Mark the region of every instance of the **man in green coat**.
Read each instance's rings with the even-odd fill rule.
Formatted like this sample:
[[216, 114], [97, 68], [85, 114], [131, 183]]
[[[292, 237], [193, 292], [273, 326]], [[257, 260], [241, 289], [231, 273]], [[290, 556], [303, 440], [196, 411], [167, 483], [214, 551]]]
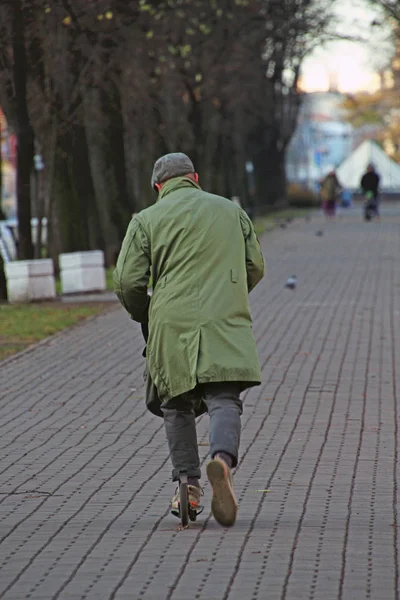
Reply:
[[[264, 265], [261, 249], [250, 220], [243, 210], [227, 199], [202, 191], [192, 161], [183, 153], [173, 153], [160, 158], [154, 166], [151, 186], [159, 192], [157, 203], [133, 217], [122, 245], [114, 275], [115, 290], [122, 304], [132, 318], [149, 331], [146, 353], [148, 371], [158, 393], [173, 467], [173, 481], [179, 481], [181, 473], [187, 473], [189, 485], [189, 500], [192, 510], [200, 511], [200, 469], [195, 422], [200, 403], [208, 412], [210, 419], [210, 461], [207, 466], [207, 474], [213, 490], [212, 511], [217, 521], [224, 526], [232, 526], [236, 520], [237, 506], [232, 484], [231, 469], [236, 467], [238, 460], [242, 407], [240, 392], [261, 382], [260, 369], [247, 295], [263, 277]], [[172, 500], [171, 511], [179, 517], [179, 493]], [[150, 275], [153, 286], [153, 295], [147, 294]]]

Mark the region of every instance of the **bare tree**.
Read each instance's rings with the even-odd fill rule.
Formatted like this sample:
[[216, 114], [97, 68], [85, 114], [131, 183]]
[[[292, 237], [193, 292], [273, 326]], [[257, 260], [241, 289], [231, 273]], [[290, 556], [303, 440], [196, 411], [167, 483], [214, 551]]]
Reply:
[[[51, 223], [52, 257], [61, 250], [104, 249], [108, 262], [113, 262], [130, 215], [155, 201], [149, 184], [153, 161], [164, 152], [183, 150], [192, 157], [206, 187], [225, 196], [239, 195], [244, 201], [249, 195], [259, 213], [285, 198], [284, 160], [287, 145], [295, 128], [300, 101], [297, 84], [301, 61], [327, 29], [330, 17], [330, 6], [314, 0], [248, 0], [242, 3], [218, 0], [208, 3], [179, 0], [52, 0], [19, 0], [11, 5], [20, 9], [18, 22], [9, 20], [9, 45], [0, 45], [3, 70], [0, 75], [8, 86], [9, 116], [15, 119], [14, 82], [16, 71], [10, 70], [9, 47], [13, 46], [19, 61], [17, 40], [23, 35], [30, 55], [22, 64], [29, 107], [19, 107], [18, 118], [26, 125], [30, 118], [44, 155], [46, 168], [47, 212]], [[254, 179], [249, 187], [246, 165], [250, 161], [254, 168]], [[11, 23], [18, 24], [19, 37], [11, 33]]]
[[17, 137], [17, 205], [18, 227], [18, 258], [23, 259], [33, 258], [33, 250], [31, 228], [31, 175], [33, 166], [34, 146], [34, 135], [28, 111], [27, 92], [28, 66], [26, 46], [26, 13], [28, 8], [22, 0], [14, 0], [3, 5], [1, 15], [5, 18], [2, 22], [1, 69], [1, 79], [3, 83], [3, 91], [1, 99], [7, 117], [12, 125]]

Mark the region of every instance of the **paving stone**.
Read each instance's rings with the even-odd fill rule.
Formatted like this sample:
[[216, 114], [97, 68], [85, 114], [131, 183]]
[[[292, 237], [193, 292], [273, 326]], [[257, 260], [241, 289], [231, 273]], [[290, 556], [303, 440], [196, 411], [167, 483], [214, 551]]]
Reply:
[[[122, 309], [111, 303], [109, 312], [37, 345], [28, 351], [0, 363], [0, 598], [6, 600], [179, 600], [189, 598], [203, 600], [383, 600], [400, 598], [398, 518], [399, 395], [400, 385], [400, 206], [386, 205], [381, 223], [363, 223], [359, 207], [347, 212], [334, 223], [324, 224], [318, 216], [310, 223], [297, 221], [285, 230], [268, 234], [262, 241], [269, 274], [251, 295], [253, 319], [262, 367], [262, 385], [245, 393], [241, 454], [234, 481], [240, 506], [237, 525], [231, 530], [220, 529], [209, 514], [210, 489], [204, 482], [206, 511], [187, 531], [178, 532], [178, 521], [168, 513], [168, 504], [174, 490], [162, 421], [146, 411], [143, 400], [143, 344], [139, 326], [131, 322]], [[206, 415], [197, 420], [202, 464], [208, 459], [208, 423]], [[283, 287], [288, 275], [296, 273], [299, 284], [294, 292]], [[316, 227], [326, 229], [322, 239], [315, 236]]]

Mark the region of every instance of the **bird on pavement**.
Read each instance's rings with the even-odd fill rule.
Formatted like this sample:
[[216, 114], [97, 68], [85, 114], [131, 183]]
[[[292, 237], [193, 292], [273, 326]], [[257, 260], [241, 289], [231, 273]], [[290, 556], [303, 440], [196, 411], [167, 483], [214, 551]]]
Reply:
[[285, 286], [286, 288], [294, 290], [296, 288], [297, 284], [297, 277], [294, 275], [293, 275], [287, 279]]

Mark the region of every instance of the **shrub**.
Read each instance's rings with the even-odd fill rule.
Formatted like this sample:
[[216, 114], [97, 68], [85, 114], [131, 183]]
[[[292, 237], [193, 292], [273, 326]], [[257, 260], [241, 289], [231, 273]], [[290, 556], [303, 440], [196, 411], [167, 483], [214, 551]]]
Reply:
[[307, 207], [315, 208], [320, 206], [320, 200], [317, 194], [305, 186], [298, 184], [293, 183], [288, 185], [287, 192], [287, 196], [289, 205], [294, 207], [301, 208], [309, 208]]

